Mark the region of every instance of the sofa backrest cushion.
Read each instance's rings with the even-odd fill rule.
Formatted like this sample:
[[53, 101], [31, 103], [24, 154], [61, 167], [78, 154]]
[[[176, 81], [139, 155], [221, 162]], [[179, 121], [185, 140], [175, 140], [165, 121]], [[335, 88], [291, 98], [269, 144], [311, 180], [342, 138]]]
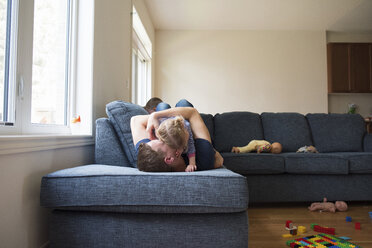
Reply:
[[96, 135], [95, 140], [96, 138], [95, 147], [95, 163], [97, 164], [112, 165], [128, 167], [132, 167], [128, 160], [126, 154], [125, 154], [120, 141], [112, 124], [107, 118], [100, 118], [96, 120]]
[[296, 152], [300, 147], [312, 145], [311, 133], [306, 119], [304, 115], [297, 113], [262, 113], [261, 117], [263, 128], [264, 135], [264, 139], [270, 142], [278, 142], [282, 144], [283, 148], [283, 152]]
[[210, 134], [212, 141], [213, 143], [214, 139], [214, 130], [213, 115], [209, 114], [206, 114], [200, 113], [201, 116]]
[[365, 135], [364, 140], [364, 152], [372, 152], [372, 134], [370, 133], [369, 133]]
[[130, 123], [131, 117], [137, 115], [142, 115], [149, 114], [141, 106], [134, 104], [121, 101], [115, 101], [106, 105], [106, 112], [108, 116], [110, 121], [113, 125], [122, 146], [125, 154], [131, 166], [132, 167], [136, 167], [136, 163], [137, 159], [135, 149], [131, 132]]
[[309, 123], [315, 147], [317, 148], [319, 152], [359, 152], [363, 151], [363, 138], [366, 132], [364, 120], [359, 114], [306, 114]]
[[251, 140], [263, 140], [263, 132], [262, 128], [260, 115], [256, 113], [246, 112], [228, 112], [230, 113], [216, 114], [214, 117], [214, 144], [216, 149], [220, 152], [230, 152], [233, 146], [244, 146], [248, 144]]

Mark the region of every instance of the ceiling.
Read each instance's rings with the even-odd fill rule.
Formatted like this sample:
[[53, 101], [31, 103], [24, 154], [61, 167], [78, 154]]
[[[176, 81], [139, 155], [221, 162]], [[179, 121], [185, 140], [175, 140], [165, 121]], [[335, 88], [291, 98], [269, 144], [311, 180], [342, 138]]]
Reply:
[[236, 29], [251, 30], [314, 30], [372, 32], [372, 0], [145, 0], [146, 5], [156, 29], [189, 30], [232, 30]]

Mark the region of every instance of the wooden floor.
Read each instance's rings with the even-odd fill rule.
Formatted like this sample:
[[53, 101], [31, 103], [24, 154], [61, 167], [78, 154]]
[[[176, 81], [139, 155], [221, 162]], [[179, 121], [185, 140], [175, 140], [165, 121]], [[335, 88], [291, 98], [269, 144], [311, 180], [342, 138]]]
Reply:
[[[249, 248], [274, 248], [287, 247], [286, 242], [288, 240], [316, 234], [310, 227], [311, 223], [316, 223], [321, 226], [332, 227], [336, 228], [336, 237], [345, 236], [353, 238], [349, 241], [364, 248], [372, 248], [372, 220], [367, 213], [372, 211], [372, 202], [368, 203], [349, 203], [349, 210], [346, 212], [338, 212], [334, 213], [324, 212], [310, 212], [307, 208], [310, 204], [280, 204], [260, 205], [250, 206], [248, 210], [249, 222]], [[289, 232], [285, 229], [286, 220], [292, 220], [295, 226], [305, 226], [307, 230], [305, 234], [297, 236], [293, 238], [283, 238], [282, 235]], [[355, 222], [361, 222], [361, 230], [355, 230]], [[346, 222], [346, 216], [352, 217], [352, 222]]]

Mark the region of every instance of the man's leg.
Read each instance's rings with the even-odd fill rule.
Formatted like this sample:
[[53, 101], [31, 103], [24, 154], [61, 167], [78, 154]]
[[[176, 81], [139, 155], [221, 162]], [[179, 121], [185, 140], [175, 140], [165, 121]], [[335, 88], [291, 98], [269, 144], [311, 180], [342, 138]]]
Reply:
[[194, 107], [193, 104], [192, 104], [188, 101], [185, 99], [181, 99], [180, 102], [179, 100], [175, 106], [176, 107]]
[[195, 139], [196, 160], [197, 170], [206, 170], [213, 169], [215, 166], [215, 153], [216, 153], [212, 145], [208, 140], [202, 139]]
[[160, 111], [165, 110], [171, 108], [171, 107], [168, 103], [162, 102], [158, 104], [155, 111], [157, 112]]

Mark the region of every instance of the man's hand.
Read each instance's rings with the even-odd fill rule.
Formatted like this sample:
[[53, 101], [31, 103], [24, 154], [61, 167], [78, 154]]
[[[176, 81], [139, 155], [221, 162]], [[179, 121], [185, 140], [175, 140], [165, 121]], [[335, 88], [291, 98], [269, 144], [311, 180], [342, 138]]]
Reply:
[[185, 170], [185, 172], [192, 172], [197, 170], [197, 166], [192, 164], [191, 164], [187, 166]]

